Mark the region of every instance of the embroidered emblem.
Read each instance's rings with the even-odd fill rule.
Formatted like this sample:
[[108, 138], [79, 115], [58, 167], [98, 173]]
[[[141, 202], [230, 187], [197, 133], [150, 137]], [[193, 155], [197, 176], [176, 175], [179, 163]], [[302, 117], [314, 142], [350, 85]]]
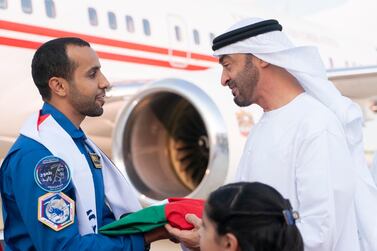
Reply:
[[94, 153], [89, 153], [91, 159], [96, 169], [97, 168], [102, 168], [102, 165], [100, 160], [100, 156], [98, 154]]
[[91, 210], [89, 210], [86, 212], [89, 222], [91, 222], [92, 226], [93, 232], [96, 233], [96, 226], [97, 228], [96, 223], [97, 225], [96, 217], [93, 211], [94, 210], [89, 209]]
[[64, 228], [70, 225], [74, 222], [75, 208], [75, 202], [70, 198], [66, 195], [62, 192], [58, 193], [48, 193], [38, 198], [38, 220], [49, 227], [56, 231], [59, 231]]
[[70, 171], [66, 163], [61, 159], [57, 157], [53, 156], [48, 156], [41, 159], [37, 164], [34, 171], [34, 176], [35, 180], [39, 187], [48, 192], [59, 192], [66, 188], [70, 184], [71, 176]]
[[247, 137], [249, 133], [249, 132], [255, 123], [252, 115], [251, 112], [244, 110], [240, 110], [236, 113], [236, 117], [238, 122], [239, 128], [241, 135]]

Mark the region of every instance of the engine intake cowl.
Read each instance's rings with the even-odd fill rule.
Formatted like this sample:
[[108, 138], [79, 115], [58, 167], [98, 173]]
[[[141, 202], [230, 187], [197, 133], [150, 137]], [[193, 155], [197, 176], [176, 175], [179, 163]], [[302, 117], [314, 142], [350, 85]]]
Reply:
[[137, 191], [140, 201], [145, 205], [153, 204], [168, 197], [206, 197], [209, 192], [223, 184], [226, 178], [229, 161], [228, 140], [227, 136], [226, 125], [218, 108], [209, 96], [201, 89], [192, 83], [179, 79], [164, 79], [147, 85], [129, 101], [119, 114], [113, 136], [112, 144], [113, 158], [118, 167], [125, 170], [125, 175]]

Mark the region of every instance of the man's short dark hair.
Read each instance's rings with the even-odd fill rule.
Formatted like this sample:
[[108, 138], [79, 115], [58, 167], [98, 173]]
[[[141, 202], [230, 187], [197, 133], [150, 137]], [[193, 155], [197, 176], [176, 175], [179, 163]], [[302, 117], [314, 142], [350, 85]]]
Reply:
[[71, 37], [67, 37], [63, 38], [59, 38], [48, 41], [38, 48], [34, 55], [32, 62], [32, 75], [34, 82], [38, 89], [44, 101], [45, 100], [49, 100], [51, 97], [51, 91], [48, 83], [51, 77], [60, 77], [65, 79], [69, 81], [72, 79], [72, 75], [76, 67], [75, 63], [70, 60], [67, 55], [66, 50], [67, 46], [70, 45], [82, 46], [82, 47], [86, 46], [90, 47], [89, 43], [79, 38]]

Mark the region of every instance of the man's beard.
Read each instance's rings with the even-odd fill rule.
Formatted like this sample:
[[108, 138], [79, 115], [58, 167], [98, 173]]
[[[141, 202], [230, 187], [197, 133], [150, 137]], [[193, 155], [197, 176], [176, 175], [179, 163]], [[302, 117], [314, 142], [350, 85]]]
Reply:
[[230, 81], [229, 85], [235, 85], [238, 91], [238, 96], [234, 97], [234, 101], [238, 106], [243, 107], [248, 106], [255, 102], [253, 99], [254, 92], [257, 84], [259, 80], [259, 73], [257, 69], [253, 64], [251, 60], [251, 59], [248, 58], [242, 71], [237, 75], [235, 79]]
[[94, 97], [89, 97], [81, 94], [78, 89], [74, 88], [72, 88], [72, 90], [70, 94], [70, 101], [73, 107], [81, 114], [85, 116], [94, 117], [100, 116], [102, 115], [104, 110], [102, 106], [96, 103], [96, 96]]
[[97, 105], [94, 101], [94, 104], [89, 104], [86, 106], [82, 104], [81, 105], [80, 109], [77, 110], [82, 114], [86, 116], [93, 117], [97, 117], [102, 115], [104, 111], [102, 106]]

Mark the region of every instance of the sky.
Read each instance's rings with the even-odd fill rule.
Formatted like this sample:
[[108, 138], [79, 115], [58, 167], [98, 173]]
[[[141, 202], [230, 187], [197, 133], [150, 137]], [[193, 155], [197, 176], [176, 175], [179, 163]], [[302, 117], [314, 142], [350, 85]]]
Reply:
[[239, 2], [245, 2], [243, 3], [251, 2], [256, 5], [263, 8], [270, 9], [274, 9], [279, 11], [283, 11], [288, 14], [300, 16], [303, 16], [311, 14], [316, 13], [324, 9], [332, 8], [344, 4], [348, 0], [317, 0], [313, 1], [305, 0], [281, 0], [283, 1], [275, 0], [239, 0]]
[[[351, 34], [357, 36], [361, 39], [374, 41], [377, 46], [377, 34], [376, 30], [377, 24], [377, 0], [347, 0], [338, 4], [319, 11], [308, 14], [307, 18], [315, 22], [330, 26], [338, 30], [343, 33]], [[341, 2], [341, 0], [331, 0], [335, 2]], [[325, 2], [325, 0], [320, 0], [317, 2]]]
[[373, 41], [373, 43], [377, 45], [377, 0], [232, 0], [232, 3], [246, 6], [250, 6], [250, 13], [252, 13], [253, 8], [261, 9], [268, 13], [293, 17], [306, 20], [323, 26], [337, 33], [344, 34], [348, 34], [352, 36], [357, 36], [363, 40]]

